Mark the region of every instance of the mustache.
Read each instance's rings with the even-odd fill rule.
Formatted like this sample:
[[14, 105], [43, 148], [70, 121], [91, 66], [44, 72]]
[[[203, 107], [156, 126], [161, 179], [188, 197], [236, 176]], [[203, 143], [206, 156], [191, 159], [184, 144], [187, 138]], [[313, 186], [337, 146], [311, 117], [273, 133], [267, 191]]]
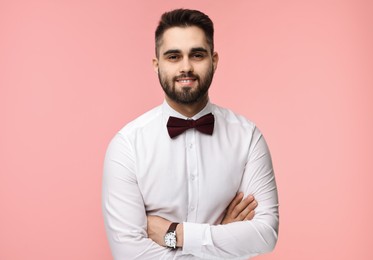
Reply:
[[199, 80], [199, 76], [191, 72], [187, 72], [189, 73], [184, 73], [174, 77], [174, 79], [173, 77], [174, 81], [184, 78], [194, 78], [198, 80]]

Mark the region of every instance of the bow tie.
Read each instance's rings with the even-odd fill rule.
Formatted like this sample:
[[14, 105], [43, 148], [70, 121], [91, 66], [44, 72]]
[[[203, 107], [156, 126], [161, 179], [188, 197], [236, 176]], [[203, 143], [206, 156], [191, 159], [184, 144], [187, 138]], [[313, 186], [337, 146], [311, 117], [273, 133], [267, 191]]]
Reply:
[[212, 113], [209, 113], [196, 120], [190, 119], [186, 120], [170, 116], [167, 125], [168, 132], [170, 137], [173, 138], [179, 135], [188, 129], [193, 128], [203, 133], [210, 135], [212, 135], [214, 126], [214, 117]]

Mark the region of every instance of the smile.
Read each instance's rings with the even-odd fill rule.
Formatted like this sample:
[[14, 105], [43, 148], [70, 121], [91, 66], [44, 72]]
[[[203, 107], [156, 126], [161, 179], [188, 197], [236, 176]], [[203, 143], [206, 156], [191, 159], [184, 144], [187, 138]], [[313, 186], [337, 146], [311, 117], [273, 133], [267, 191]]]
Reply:
[[193, 81], [195, 80], [176, 80], [179, 82], [184, 83], [188, 83]]
[[180, 83], [190, 83], [195, 81], [197, 79], [193, 78], [182, 78], [175, 80]]

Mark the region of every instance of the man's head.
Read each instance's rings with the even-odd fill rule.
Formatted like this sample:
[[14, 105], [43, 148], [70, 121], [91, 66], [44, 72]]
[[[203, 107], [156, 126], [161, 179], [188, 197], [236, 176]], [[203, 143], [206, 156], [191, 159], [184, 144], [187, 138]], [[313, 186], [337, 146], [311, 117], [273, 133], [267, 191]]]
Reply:
[[181, 9], [178, 9], [166, 12], [162, 15], [157, 28], [155, 32], [155, 42], [156, 56], [159, 57], [159, 47], [162, 41], [162, 38], [165, 31], [173, 27], [179, 27], [183, 28], [188, 27], [195, 26], [199, 28], [204, 32], [208, 45], [209, 44], [211, 55], [214, 51], [214, 30], [213, 23], [209, 17], [205, 14], [197, 10]]
[[218, 58], [217, 53], [213, 51], [213, 25], [211, 20], [204, 14], [199, 11], [193, 10], [178, 9], [163, 14], [156, 32], [156, 57], [153, 61], [154, 68], [158, 75], [160, 83], [169, 101], [187, 105], [194, 104], [207, 100], [207, 93], [212, 81], [213, 75], [217, 66]]

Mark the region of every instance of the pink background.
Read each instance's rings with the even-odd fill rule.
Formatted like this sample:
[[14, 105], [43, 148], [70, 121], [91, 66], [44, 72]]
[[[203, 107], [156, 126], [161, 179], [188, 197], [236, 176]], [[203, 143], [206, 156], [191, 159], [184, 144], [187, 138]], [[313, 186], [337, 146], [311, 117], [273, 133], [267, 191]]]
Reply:
[[354, 0], [279, 1], [275, 0], [227, 1], [43, 1], [1, 0], [0, 5], [0, 254], [0, 259], [71, 259], [111, 259], [101, 213], [100, 200], [103, 157], [109, 140], [126, 123], [163, 101], [163, 94], [150, 62], [154, 54], [153, 35], [160, 13], [177, 7], [196, 8], [206, 12], [214, 20], [216, 29], [216, 49], [220, 55], [220, 62], [210, 93], [212, 102], [232, 109], [256, 122], [266, 137], [271, 149], [279, 188], [281, 217], [279, 241], [275, 251], [256, 259], [373, 259], [372, 242], [372, 200], [373, 95], [373, 8], [372, 1]]

